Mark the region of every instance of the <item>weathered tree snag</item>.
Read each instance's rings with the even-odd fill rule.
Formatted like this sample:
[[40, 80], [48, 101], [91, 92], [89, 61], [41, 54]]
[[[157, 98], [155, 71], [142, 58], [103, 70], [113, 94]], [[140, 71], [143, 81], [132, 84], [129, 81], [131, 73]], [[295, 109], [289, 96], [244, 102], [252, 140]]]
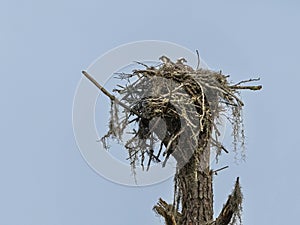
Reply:
[[[210, 163], [210, 156], [209, 139], [211, 131], [211, 124], [207, 123], [204, 127], [204, 131], [199, 134], [199, 148], [195, 149], [193, 155], [185, 165], [179, 169], [174, 178], [177, 180], [178, 190], [180, 198], [180, 202], [182, 210], [179, 214], [172, 205], [172, 207], [160, 199], [159, 203], [154, 208], [157, 213], [164, 217], [167, 225], [199, 225], [206, 224], [213, 221], [213, 195], [212, 178], [213, 174], [210, 168], [209, 161]], [[182, 158], [177, 158], [178, 163], [182, 161]], [[174, 151], [174, 156], [181, 157], [176, 155]], [[174, 216], [180, 214], [180, 217]]]
[[[213, 189], [212, 180], [215, 172], [210, 169], [210, 155], [212, 150], [215, 149], [218, 157], [222, 151], [229, 153], [217, 139], [220, 135], [217, 125], [220, 114], [225, 114], [232, 127], [234, 151], [238, 149], [239, 140], [243, 146], [244, 133], [241, 110], [244, 103], [238, 98], [239, 90], [260, 90], [263, 86], [241, 86], [245, 83], [260, 80], [258, 79], [249, 79], [232, 85], [227, 79], [228, 77], [219, 72], [198, 68], [194, 69], [185, 64], [185, 59], [178, 59], [176, 63], [164, 56], [159, 59], [163, 62], [157, 66], [148, 66], [140, 62], [146, 69], [134, 70], [132, 74], [125, 74], [121, 73], [119, 78], [129, 82], [124, 86], [119, 85], [120, 89], [113, 89], [121, 96], [121, 100], [111, 94], [93, 79], [88, 73], [83, 71], [83, 74], [111, 99], [111, 117], [109, 123], [109, 132], [101, 139], [107, 148], [106, 139], [110, 137], [121, 142], [125, 128], [130, 127], [132, 136], [124, 145], [128, 151], [130, 163], [134, 172], [137, 165], [144, 167], [144, 162], [148, 156], [147, 171], [152, 163], [161, 163], [163, 168], [171, 155], [177, 161], [175, 178], [174, 203], [170, 205], [161, 199], [154, 208], [155, 212], [164, 217], [166, 225], [226, 225], [241, 222], [240, 214], [241, 210], [242, 196], [238, 177], [232, 192], [218, 217], [214, 221], [213, 214]], [[123, 116], [119, 116], [118, 105], [123, 108]], [[165, 130], [161, 127], [165, 123]], [[137, 80], [130, 81], [133, 77]]]

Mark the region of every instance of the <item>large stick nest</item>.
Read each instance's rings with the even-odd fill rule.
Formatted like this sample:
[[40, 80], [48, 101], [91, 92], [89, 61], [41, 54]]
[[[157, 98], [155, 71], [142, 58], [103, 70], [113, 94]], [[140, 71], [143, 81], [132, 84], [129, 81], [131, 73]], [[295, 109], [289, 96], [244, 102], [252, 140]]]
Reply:
[[186, 60], [182, 58], [174, 62], [165, 56], [160, 57], [161, 63], [155, 66], [138, 63], [145, 68], [132, 71], [130, 74], [120, 73], [116, 77], [126, 81], [126, 85], [120, 86], [113, 90], [119, 94], [119, 101], [111, 100], [111, 115], [108, 133], [101, 139], [107, 149], [109, 147], [106, 139], [110, 137], [121, 141], [126, 136], [125, 147], [128, 151], [129, 159], [133, 169], [140, 163], [143, 168], [146, 162], [148, 170], [151, 162], [160, 163], [164, 166], [170, 155], [174, 156], [178, 164], [185, 164], [198, 146], [199, 134], [209, 124], [213, 124], [213, 131], [209, 137], [209, 143], [216, 151], [218, 156], [223, 150], [227, 152], [219, 140], [220, 133], [218, 129], [218, 122], [221, 115], [225, 116], [232, 125], [234, 150], [244, 146], [244, 133], [242, 119], [242, 109], [243, 103], [240, 99], [238, 90], [242, 89], [259, 90], [262, 86], [240, 86], [244, 83], [257, 80], [252, 79], [233, 84], [228, 81], [228, 77], [219, 72], [198, 68], [194, 69], [186, 64]]

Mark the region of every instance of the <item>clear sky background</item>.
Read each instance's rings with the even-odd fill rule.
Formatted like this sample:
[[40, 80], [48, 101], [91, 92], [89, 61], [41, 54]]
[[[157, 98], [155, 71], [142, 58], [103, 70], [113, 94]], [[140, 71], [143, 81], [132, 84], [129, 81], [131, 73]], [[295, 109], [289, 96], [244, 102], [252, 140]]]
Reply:
[[151, 209], [159, 197], [172, 201], [172, 180], [148, 187], [135, 188], [118, 185], [108, 181], [95, 173], [82, 158], [75, 142], [72, 129], [72, 103], [77, 84], [81, 78], [81, 70], [87, 68], [94, 59], [120, 44], [147, 39], [154, 39], [174, 42], [193, 50], [198, 49], [202, 57], [210, 67], [230, 75], [234, 81], [260, 76], [264, 89], [259, 92], [245, 91], [242, 96], [245, 103], [245, 120], [247, 140], [247, 162], [236, 165], [231, 157], [221, 160], [220, 166], [227, 165], [231, 167], [215, 176], [215, 213], [218, 214], [232, 189], [236, 175], [240, 177], [245, 199], [243, 217], [245, 225], [260, 224], [280, 225], [297, 223], [300, 211], [300, 186], [298, 161], [300, 157], [299, 138], [300, 28], [300, 2], [295, 0], [243, 1], [232, 0], [222, 1], [129, 1], [70, 1], [64, 0], [40, 1], [0, 0], [0, 63], [1, 67], [0, 100], [1, 113], [0, 122], [0, 225], [134, 225], [162, 225], [164, 220], [157, 218]]

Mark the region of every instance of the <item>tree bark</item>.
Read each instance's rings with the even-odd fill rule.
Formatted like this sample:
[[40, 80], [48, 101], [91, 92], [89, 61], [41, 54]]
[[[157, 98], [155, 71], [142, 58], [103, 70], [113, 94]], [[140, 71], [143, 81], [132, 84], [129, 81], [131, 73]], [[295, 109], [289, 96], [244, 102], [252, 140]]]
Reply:
[[[218, 217], [214, 220], [212, 220], [213, 213], [212, 206], [208, 207], [202, 207], [201, 205], [205, 206], [206, 199], [195, 202], [196, 206], [187, 206], [185, 211], [183, 207], [182, 214], [177, 212], [173, 205], [167, 204], [164, 200], [160, 199], [158, 204], [153, 209], [160, 215], [165, 218], [166, 225], [192, 225], [196, 224], [209, 225], [223, 225], [234, 224], [238, 219], [241, 225], [241, 217], [240, 212], [241, 214], [242, 195], [240, 186], [239, 182], [239, 178], [237, 178], [233, 192], [229, 195], [225, 205], [223, 207]], [[199, 216], [199, 219], [193, 218], [193, 214], [198, 212], [203, 213], [199, 215], [204, 215], [204, 217]], [[207, 213], [204, 209], [212, 210]], [[187, 203], [191, 203], [194, 201], [186, 201]], [[212, 200], [207, 202], [212, 203]], [[212, 219], [207, 221], [207, 218]], [[199, 206], [199, 209], [195, 208]], [[202, 222], [199, 221], [202, 220]]]
[[[198, 148], [194, 149], [188, 147], [185, 149], [181, 146], [172, 153], [177, 162], [178, 170], [175, 176], [176, 185], [178, 190], [179, 202], [181, 206], [181, 212], [174, 208], [174, 205], [169, 205], [160, 199], [159, 204], [153, 208], [157, 213], [164, 217], [167, 225], [228, 225], [233, 221], [240, 220], [240, 214], [242, 199], [239, 183], [239, 179], [237, 179], [234, 190], [231, 195], [230, 195], [219, 216], [214, 221], [213, 214], [213, 186], [212, 182], [213, 176], [213, 172], [210, 168], [210, 144], [212, 127], [209, 110], [204, 113], [206, 117], [204, 124], [202, 124], [203, 130], [200, 132], [198, 142]], [[186, 161], [182, 159], [185, 153], [190, 151], [194, 151], [188, 162], [181, 164]]]
[[187, 164], [184, 165], [178, 172], [177, 177], [178, 187], [180, 191], [182, 211], [182, 215], [179, 225], [197, 225], [204, 224], [208, 222], [213, 220], [213, 194], [212, 177], [212, 173], [210, 169], [210, 157], [209, 140], [211, 128], [210, 126], [206, 126], [203, 132], [200, 133], [199, 139], [199, 143], [198, 148], [194, 150], [194, 153]]

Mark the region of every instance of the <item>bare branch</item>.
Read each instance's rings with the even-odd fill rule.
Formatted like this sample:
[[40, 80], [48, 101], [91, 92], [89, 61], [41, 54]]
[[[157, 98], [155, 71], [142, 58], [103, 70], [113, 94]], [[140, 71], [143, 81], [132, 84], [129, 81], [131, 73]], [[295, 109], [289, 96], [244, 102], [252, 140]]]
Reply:
[[84, 75], [97, 87], [107, 96], [112, 100], [110, 101], [113, 101], [120, 105], [121, 106], [128, 111], [133, 113], [138, 116], [141, 117], [140, 113], [133, 109], [128, 106], [122, 102], [118, 100], [115, 96], [111, 94], [102, 86], [90, 75], [85, 71], [82, 71], [83, 75]]
[[262, 85], [257, 85], [259, 86], [229, 86], [229, 88], [234, 89], [246, 89], [256, 91], [257, 90], [261, 90], [262, 89]]
[[251, 78], [253, 79], [244, 80], [237, 83], [232, 86], [239, 86], [241, 84], [250, 82], [259, 81], [260, 81], [260, 78]]
[[230, 166], [225, 166], [221, 168], [213, 171], [213, 172], [216, 176], [218, 172], [228, 168]]

